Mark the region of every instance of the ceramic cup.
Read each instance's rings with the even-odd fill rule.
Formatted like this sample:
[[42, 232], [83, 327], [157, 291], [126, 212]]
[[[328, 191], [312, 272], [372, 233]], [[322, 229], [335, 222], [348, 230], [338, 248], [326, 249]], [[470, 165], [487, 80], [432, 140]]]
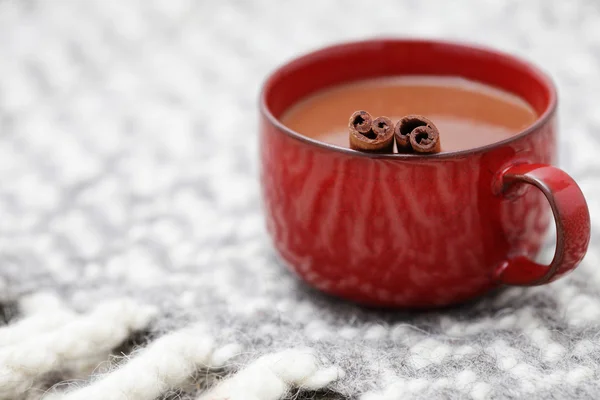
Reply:
[[[319, 50], [291, 61], [273, 72], [264, 84], [260, 101], [261, 116], [260, 137], [261, 183], [268, 230], [279, 255], [291, 269], [309, 284], [330, 294], [369, 305], [393, 307], [435, 307], [464, 302], [501, 285], [535, 286], [552, 282], [576, 268], [586, 252], [590, 235], [589, 212], [581, 190], [570, 176], [555, 166], [557, 95], [552, 81], [536, 67], [515, 57], [492, 50], [458, 43], [421, 40], [378, 39], [337, 45]], [[528, 101], [540, 117], [531, 126], [511, 138], [483, 147], [432, 155], [368, 154], [327, 144], [305, 137], [282, 124], [279, 118], [286, 109], [303, 97], [326, 87], [356, 80], [391, 75], [416, 75], [459, 76], [504, 89]], [[556, 225], [557, 243], [554, 257], [549, 265], [539, 265], [534, 259], [542, 243], [552, 214]]]

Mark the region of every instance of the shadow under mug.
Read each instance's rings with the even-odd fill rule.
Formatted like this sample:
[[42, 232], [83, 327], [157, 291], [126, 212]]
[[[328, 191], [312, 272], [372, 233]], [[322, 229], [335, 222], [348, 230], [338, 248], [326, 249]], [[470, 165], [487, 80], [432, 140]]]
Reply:
[[[466, 301], [502, 284], [528, 286], [544, 284], [555, 280], [576, 268], [586, 252], [590, 236], [590, 216], [583, 194], [572, 178], [554, 166], [556, 146], [556, 91], [550, 79], [535, 67], [512, 56], [489, 49], [456, 43], [422, 40], [379, 39], [342, 44], [322, 49], [289, 62], [272, 73], [264, 85], [261, 97], [260, 157], [262, 191], [268, 229], [278, 253], [288, 266], [308, 283], [328, 293], [364, 304], [393, 307], [436, 307]], [[432, 155], [368, 154], [323, 143], [294, 132], [278, 120], [286, 109], [305, 96], [326, 87], [351, 81], [391, 75], [419, 75], [458, 76], [504, 89], [528, 101], [539, 116], [533, 125], [511, 138], [483, 147]], [[549, 222], [549, 205], [556, 223], [557, 244], [551, 265], [540, 265], [533, 261], [543, 241]]]

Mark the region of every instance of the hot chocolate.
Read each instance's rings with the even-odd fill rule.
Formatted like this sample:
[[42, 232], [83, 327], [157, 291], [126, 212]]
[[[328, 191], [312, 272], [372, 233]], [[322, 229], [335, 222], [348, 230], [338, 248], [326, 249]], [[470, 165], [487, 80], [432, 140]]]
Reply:
[[348, 126], [348, 118], [355, 110], [367, 110], [374, 116], [388, 116], [395, 122], [405, 115], [412, 114], [420, 114], [432, 120], [439, 129], [442, 140], [442, 151], [458, 151], [488, 145], [508, 138], [518, 133], [533, 123], [538, 118], [532, 107], [519, 97], [484, 84], [453, 77], [414, 77], [393, 77], [361, 81], [342, 85], [321, 91], [307, 97], [290, 108], [280, 119], [286, 126], [303, 135], [328, 143], [344, 147], [349, 147]]

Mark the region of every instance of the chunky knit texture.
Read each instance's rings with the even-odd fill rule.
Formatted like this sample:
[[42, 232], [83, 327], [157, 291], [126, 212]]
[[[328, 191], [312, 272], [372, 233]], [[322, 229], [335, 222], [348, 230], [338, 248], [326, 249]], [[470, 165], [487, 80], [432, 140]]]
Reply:
[[[598, 230], [600, 223], [600, 4], [595, 0], [485, 0], [379, 1], [375, 4], [353, 1], [56, 0], [0, 0], [0, 399], [203, 399], [274, 399], [330, 396], [366, 400], [430, 398], [560, 398], [597, 399], [600, 392], [600, 249]], [[521, 55], [539, 64], [556, 78], [561, 97], [560, 165], [577, 179], [590, 203], [593, 233], [589, 253], [579, 271], [549, 286], [530, 289], [510, 288], [460, 308], [421, 313], [373, 311], [324, 296], [302, 284], [278, 263], [264, 229], [257, 181], [256, 102], [261, 82], [271, 69], [293, 56], [327, 44], [378, 35], [410, 35], [475, 41]], [[543, 257], [552, 256], [551, 240]]]

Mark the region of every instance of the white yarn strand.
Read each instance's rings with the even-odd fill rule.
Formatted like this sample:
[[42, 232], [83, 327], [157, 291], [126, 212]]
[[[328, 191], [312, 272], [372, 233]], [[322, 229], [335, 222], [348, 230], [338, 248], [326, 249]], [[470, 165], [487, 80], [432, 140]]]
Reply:
[[23, 315], [27, 316], [60, 310], [64, 310], [68, 309], [62, 298], [59, 297], [55, 292], [38, 292], [22, 297], [19, 302], [19, 309]]
[[3, 347], [15, 344], [52, 330], [71, 321], [75, 318], [75, 314], [67, 310], [58, 310], [42, 315], [37, 314], [19, 321], [11, 325], [0, 328], [0, 352], [2, 352]]
[[120, 368], [108, 374], [86, 387], [68, 393], [45, 396], [44, 400], [148, 400], [153, 399], [170, 389], [180, 387], [200, 368], [212, 368], [221, 367], [228, 360], [239, 353], [240, 348], [236, 345], [228, 345], [216, 350], [213, 339], [207, 336], [202, 329], [190, 328], [169, 334], [158, 339], [147, 348], [141, 351]]
[[64, 305], [55, 295], [44, 293], [24, 297], [18, 304], [24, 318], [6, 326], [0, 327], [0, 348], [21, 342], [41, 333], [52, 330], [74, 319], [75, 314]]
[[130, 300], [120, 300], [105, 303], [86, 315], [75, 317], [71, 322], [50, 331], [38, 331], [38, 335], [32, 335], [28, 338], [15, 344], [9, 348], [0, 348], [0, 399], [10, 399], [20, 395], [30, 388], [39, 377], [49, 372], [66, 368], [73, 364], [85, 364], [89, 358], [97, 359], [99, 354], [105, 354], [110, 350], [118, 345], [134, 331], [145, 328], [157, 311], [152, 307], [142, 306]]
[[215, 387], [207, 393], [200, 396], [197, 400], [215, 400], [219, 399], [238, 400], [277, 400], [281, 398], [293, 388], [301, 388], [311, 390], [322, 389], [332, 382], [344, 376], [344, 372], [339, 367], [321, 367], [315, 352], [311, 350], [291, 349], [264, 356], [252, 363], [247, 367]]

